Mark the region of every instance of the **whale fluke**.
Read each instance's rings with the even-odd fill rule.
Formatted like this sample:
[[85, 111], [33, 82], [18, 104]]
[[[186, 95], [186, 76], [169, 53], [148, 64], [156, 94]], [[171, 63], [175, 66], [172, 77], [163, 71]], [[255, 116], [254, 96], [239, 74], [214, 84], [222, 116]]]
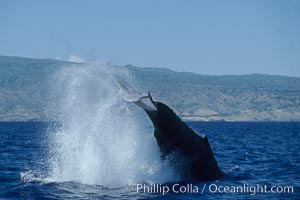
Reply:
[[[182, 179], [186, 181], [215, 180], [225, 175], [219, 167], [206, 136], [201, 136], [195, 132], [189, 127], [177, 116], [173, 110], [163, 103], [153, 100], [149, 92], [147, 97], [142, 97], [139, 102], [134, 103], [142, 108], [143, 108], [153, 123], [154, 129], [154, 135], [161, 152], [162, 158], [163, 159], [174, 157], [170, 159], [174, 166], [177, 169]], [[144, 107], [143, 99], [149, 99], [150, 101], [157, 110], [150, 110]]]
[[150, 111], [157, 111], [157, 109], [153, 100], [150, 94], [150, 92], [148, 92], [148, 96], [144, 96], [140, 97], [137, 101], [133, 101], [134, 103], [145, 110]]
[[170, 107], [163, 103], [158, 101], [154, 101], [149, 91], [147, 96], [136, 97], [136, 95], [141, 93], [136, 91], [127, 83], [118, 76], [118, 82], [123, 91], [129, 95], [135, 97], [128, 101], [132, 102], [143, 109], [149, 117], [154, 127], [154, 135], [160, 150], [162, 159], [168, 159], [180, 175], [182, 180], [187, 181], [212, 180], [218, 179], [224, 175], [217, 162], [214, 156], [207, 137], [205, 136], [201, 136], [193, 131], [190, 127], [183, 122]]

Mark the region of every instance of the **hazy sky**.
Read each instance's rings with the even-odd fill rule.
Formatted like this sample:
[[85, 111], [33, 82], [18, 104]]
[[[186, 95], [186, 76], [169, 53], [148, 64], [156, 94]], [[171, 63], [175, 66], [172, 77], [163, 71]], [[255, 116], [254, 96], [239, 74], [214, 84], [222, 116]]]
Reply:
[[199, 1], [152, 0], [144, 1], [138, 0], [76, 1], [66, 0], [32, 1], [0, 0], [0, 55], [11, 55], [37, 58], [80, 59], [98, 61], [108, 61], [112, 63], [121, 65], [130, 64], [146, 67], [165, 67], [179, 71], [189, 71], [204, 74], [232, 74], [261, 73], [300, 76], [300, 0], [241, 0]]

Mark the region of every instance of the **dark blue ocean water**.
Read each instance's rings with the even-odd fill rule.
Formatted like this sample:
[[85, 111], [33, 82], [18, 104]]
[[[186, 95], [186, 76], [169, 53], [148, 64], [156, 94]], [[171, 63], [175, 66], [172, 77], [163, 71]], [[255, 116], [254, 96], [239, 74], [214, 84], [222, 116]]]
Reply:
[[[133, 189], [124, 188], [109, 188], [99, 185], [89, 185], [73, 182], [46, 182], [37, 180], [33, 181], [27, 181], [21, 178], [21, 174], [35, 169], [47, 170], [46, 161], [48, 153], [47, 138], [49, 124], [41, 122], [0, 122], [0, 199], [115, 199], [139, 199], [143, 198], [148, 199], [300, 199], [300, 138], [300, 123], [239, 123], [217, 122], [192, 122], [188, 123], [192, 128], [203, 134], [207, 135], [218, 163], [227, 174], [223, 179], [212, 182], [204, 182], [192, 183], [195, 187], [199, 188], [199, 193], [188, 193], [178, 194], [171, 191], [165, 195], [160, 194], [138, 193]], [[277, 192], [261, 193], [253, 193], [256, 185], [267, 187], [268, 191], [273, 186], [279, 186]], [[236, 193], [223, 191], [226, 186], [231, 188], [239, 186], [248, 187], [248, 191]], [[293, 186], [293, 193], [283, 191], [284, 186]], [[162, 185], [171, 187], [176, 183], [167, 183]], [[190, 183], [179, 183], [183, 186]], [[218, 186], [220, 191], [216, 191], [216, 186]], [[205, 185], [203, 193], [201, 192]]]

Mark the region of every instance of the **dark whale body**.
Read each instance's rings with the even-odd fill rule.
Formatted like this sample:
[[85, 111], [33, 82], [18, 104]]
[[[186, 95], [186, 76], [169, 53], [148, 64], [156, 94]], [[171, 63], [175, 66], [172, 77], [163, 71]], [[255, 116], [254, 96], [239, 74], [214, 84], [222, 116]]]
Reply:
[[[178, 170], [182, 179], [185, 181], [214, 180], [219, 178], [224, 175], [222, 171], [219, 167], [206, 136], [203, 137], [197, 134], [190, 128], [177, 116], [173, 110], [163, 103], [153, 100], [149, 93], [149, 96], [143, 97], [138, 101], [134, 102], [139, 106], [143, 108], [153, 123], [154, 129], [154, 134], [161, 152], [162, 158], [164, 159], [170, 156], [174, 159], [170, 159]], [[155, 107], [151, 109], [147, 104], [142, 101], [147, 98], [150, 99], [150, 104]]]

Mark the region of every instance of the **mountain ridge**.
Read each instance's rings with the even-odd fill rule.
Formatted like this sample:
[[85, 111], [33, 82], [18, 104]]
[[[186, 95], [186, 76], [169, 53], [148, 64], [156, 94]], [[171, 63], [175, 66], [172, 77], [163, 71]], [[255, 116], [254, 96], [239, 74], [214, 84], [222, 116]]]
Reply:
[[[185, 120], [218, 121], [300, 121], [300, 78], [280, 75], [251, 74], [241, 75], [205, 75], [188, 72], [178, 72], [165, 68], [144, 68], [126, 64], [123, 68], [127, 69], [143, 91], [150, 91], [153, 97], [158, 100], [168, 104]], [[52, 74], [62, 66], [73, 65], [81, 65], [81, 63], [77, 63], [52, 59], [38, 59], [13, 56], [0, 56], [0, 121], [47, 120], [47, 103], [46, 78]]]

